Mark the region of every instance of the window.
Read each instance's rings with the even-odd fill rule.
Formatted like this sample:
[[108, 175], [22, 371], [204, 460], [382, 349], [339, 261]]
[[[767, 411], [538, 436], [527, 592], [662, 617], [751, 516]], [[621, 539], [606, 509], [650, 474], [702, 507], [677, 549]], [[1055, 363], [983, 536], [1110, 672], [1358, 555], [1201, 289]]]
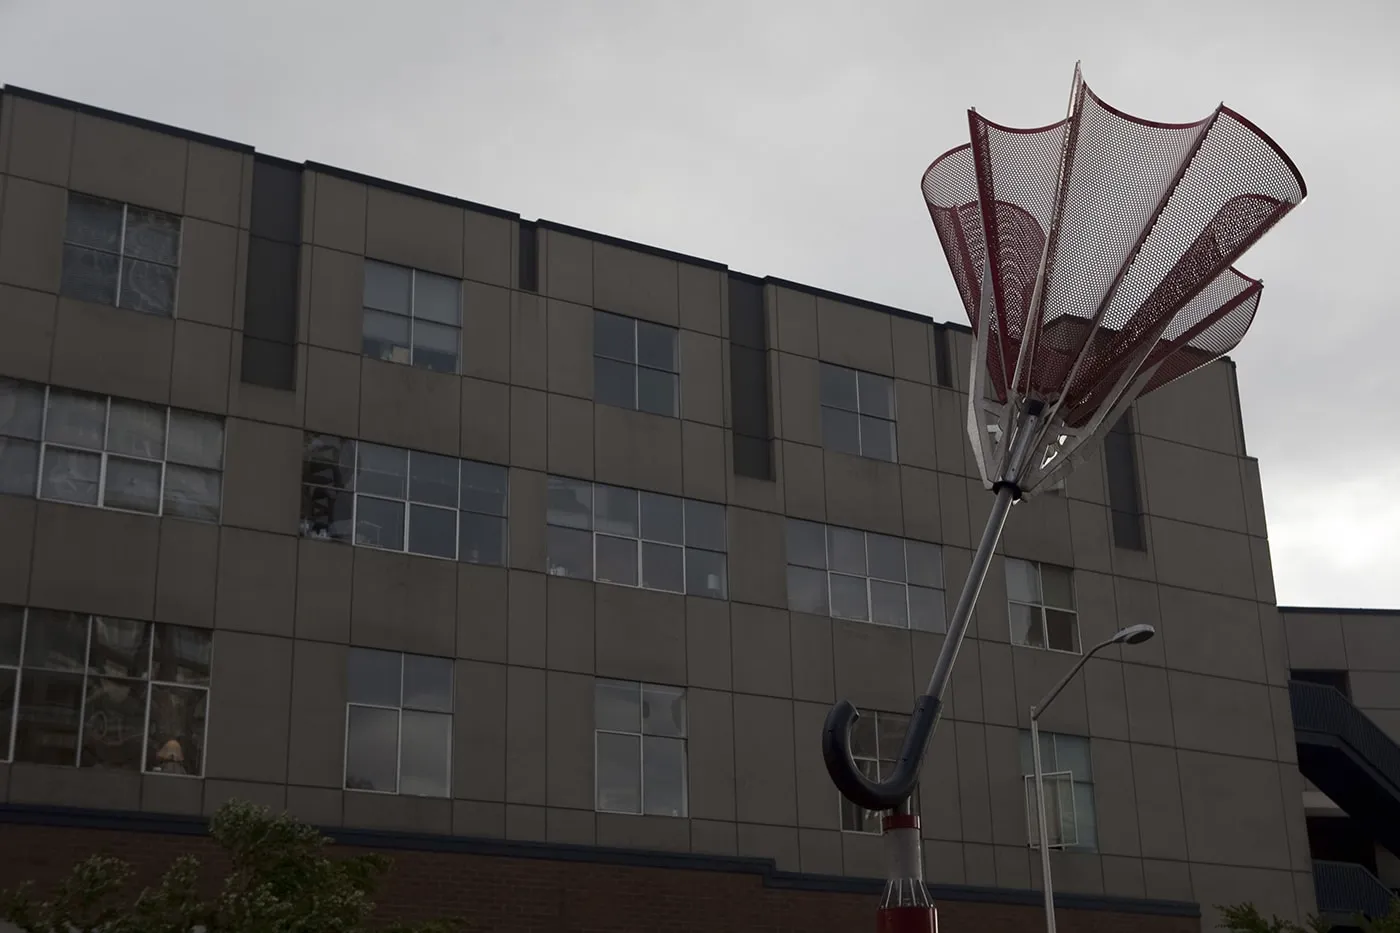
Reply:
[[451, 659], [351, 647], [347, 663], [347, 703], [344, 787], [349, 790], [436, 797], [450, 797], [453, 690], [453, 663]]
[[1080, 651], [1079, 635], [1074, 598], [1072, 571], [1068, 568], [1009, 558], [1005, 562], [1012, 644], [1075, 653]]
[[599, 680], [595, 688], [595, 768], [596, 810], [607, 812], [682, 817], [687, 816], [686, 696], [683, 688], [628, 682]]
[[[909, 720], [909, 716], [882, 712], [863, 712], [851, 730], [851, 750], [855, 762], [865, 776], [873, 780], [884, 780], [892, 771], [899, 754]], [[841, 827], [842, 831], [880, 834], [882, 830], [883, 811], [866, 810], [838, 795], [841, 815]], [[912, 813], [921, 812], [917, 787], [911, 801]]]
[[60, 292], [76, 299], [170, 317], [175, 309], [182, 222], [178, 217], [117, 202], [69, 192]]
[[162, 406], [0, 379], [0, 492], [125, 511], [219, 521], [224, 437], [222, 418]]
[[792, 519], [787, 524], [788, 598], [790, 610], [936, 632], [945, 631], [944, 602], [941, 548], [934, 544]]
[[673, 417], [679, 414], [679, 372], [678, 331], [673, 328], [595, 310], [594, 321], [594, 398], [597, 403]]
[[[1089, 738], [1040, 732], [1042, 775], [1046, 802], [1047, 832], [1050, 847], [1089, 852], [1097, 851], [1096, 813], [1093, 790]], [[1028, 840], [1032, 848], [1039, 848], [1039, 832], [1034, 775], [1033, 750], [1029, 731], [1020, 732], [1020, 759], [1026, 796]]]
[[507, 531], [508, 470], [502, 466], [317, 434], [306, 434], [304, 445], [301, 532], [306, 537], [345, 541], [361, 546], [481, 564], [505, 565]]
[[206, 630], [34, 608], [0, 606], [0, 752], [12, 761], [202, 776], [210, 679], [211, 633]]
[[372, 358], [411, 365], [443, 373], [457, 373], [460, 348], [461, 305], [459, 280], [372, 260], [366, 260], [364, 270], [363, 354]]
[[552, 574], [628, 586], [723, 599], [727, 598], [727, 554], [726, 513], [723, 505], [551, 476], [548, 481], [547, 528], [548, 571]]
[[897, 461], [895, 422], [896, 417], [893, 381], [886, 377], [833, 365], [822, 362], [820, 377], [820, 399], [822, 410], [823, 443], [826, 448], [855, 455], [893, 462]]

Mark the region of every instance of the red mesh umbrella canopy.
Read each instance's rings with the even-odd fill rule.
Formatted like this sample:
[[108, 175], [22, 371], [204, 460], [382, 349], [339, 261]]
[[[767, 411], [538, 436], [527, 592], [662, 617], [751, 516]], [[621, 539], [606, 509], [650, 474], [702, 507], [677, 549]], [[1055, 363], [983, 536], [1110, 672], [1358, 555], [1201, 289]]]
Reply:
[[1229, 352], [1245, 334], [1257, 307], [1263, 286], [1230, 265], [1306, 195], [1304, 182], [1288, 156], [1256, 126], [1223, 104], [1204, 120], [1179, 125], [1142, 120], [1109, 106], [1081, 82], [1077, 82], [1068, 118], [1034, 130], [1005, 127], [970, 112], [971, 143], [942, 154], [923, 175], [924, 197], [975, 332], [986, 323], [985, 361], [990, 388], [1001, 403], [1014, 396], [1057, 405], [1065, 426], [1081, 427], [1132, 378], [1144, 374], [1142, 395]]

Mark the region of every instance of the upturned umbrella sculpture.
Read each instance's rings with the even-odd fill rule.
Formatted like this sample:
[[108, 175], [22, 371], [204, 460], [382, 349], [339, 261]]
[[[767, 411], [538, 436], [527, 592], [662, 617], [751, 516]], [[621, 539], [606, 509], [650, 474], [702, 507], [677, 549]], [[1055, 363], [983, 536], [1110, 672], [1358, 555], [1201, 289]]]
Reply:
[[1278, 145], [1251, 122], [1222, 104], [1200, 122], [1174, 124], [1143, 120], [1112, 107], [1088, 88], [1076, 66], [1067, 117], [1033, 130], [1001, 126], [969, 110], [971, 142], [940, 155], [922, 176], [922, 192], [974, 332], [967, 425], [981, 478], [996, 497], [928, 686], [916, 702], [897, 762], [877, 780], [860, 772], [851, 754], [850, 729], [861, 714], [846, 699], [833, 706], [823, 727], [823, 758], [834, 784], [849, 801], [868, 810], [891, 811], [885, 818], [888, 881], [878, 920], [881, 933], [937, 930], [936, 916], [923, 883], [918, 818], [908, 807], [928, 743], [941, 714], [942, 696], [1012, 504], [1059, 482], [1134, 400], [1217, 359], [1239, 344], [1258, 307], [1263, 285], [1231, 265], [1307, 194], [1300, 172]]

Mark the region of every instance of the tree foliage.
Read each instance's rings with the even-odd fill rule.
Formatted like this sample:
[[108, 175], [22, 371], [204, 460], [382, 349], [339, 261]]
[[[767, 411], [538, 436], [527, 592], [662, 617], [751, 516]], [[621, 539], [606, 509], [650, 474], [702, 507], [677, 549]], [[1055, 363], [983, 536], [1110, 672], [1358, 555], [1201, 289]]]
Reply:
[[[1332, 928], [1330, 924], [1316, 916], [1310, 916], [1306, 924], [1301, 926], [1291, 921], [1281, 919], [1276, 916], [1266, 920], [1252, 902], [1239, 905], [1217, 908], [1222, 911], [1221, 929], [1236, 933], [1328, 933]], [[1374, 919], [1358, 916], [1354, 920], [1354, 925], [1364, 933], [1400, 933], [1400, 898], [1391, 901], [1390, 911], [1386, 916]]]
[[[230, 869], [214, 897], [207, 899], [201, 894], [201, 864], [194, 856], [177, 857], [155, 887], [143, 889], [133, 899], [127, 891], [134, 870], [123, 860], [97, 854], [79, 862], [46, 899], [38, 900], [30, 883], [0, 893], [0, 917], [29, 933], [188, 933], [201, 929], [207, 933], [360, 933], [369, 929], [374, 910], [373, 893], [392, 863], [383, 855], [332, 856], [325, 851], [331, 839], [293, 818], [237, 800], [225, 804], [211, 820], [210, 835], [229, 860]], [[411, 925], [373, 923], [373, 928], [388, 933], [449, 933], [460, 928], [454, 921], [432, 921]]]

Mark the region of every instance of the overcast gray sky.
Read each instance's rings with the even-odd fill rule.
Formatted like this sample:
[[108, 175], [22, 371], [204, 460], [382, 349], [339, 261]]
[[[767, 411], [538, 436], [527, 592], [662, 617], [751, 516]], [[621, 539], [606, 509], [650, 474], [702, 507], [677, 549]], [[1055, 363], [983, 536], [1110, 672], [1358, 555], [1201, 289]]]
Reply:
[[917, 188], [921, 172], [935, 155], [966, 140], [968, 105], [1001, 123], [1038, 126], [1062, 117], [1074, 60], [1082, 59], [1090, 86], [1116, 106], [1159, 121], [1198, 120], [1223, 100], [1263, 127], [1296, 159], [1310, 186], [1310, 198], [1244, 258], [1242, 271], [1266, 280], [1265, 297], [1252, 331], [1236, 354], [1249, 450], [1261, 464], [1280, 603], [1400, 608], [1400, 424], [1395, 389], [1384, 382], [1400, 339], [1392, 271], [1400, 260], [1400, 53], [1400, 5], [1390, 0], [1212, 0], [912, 2], [476, 0], [163, 2], [152, 0], [0, 0], [0, 81], [233, 139], [294, 160], [316, 160], [481, 202], [725, 262], [738, 271], [779, 276], [949, 319], [965, 319]]

